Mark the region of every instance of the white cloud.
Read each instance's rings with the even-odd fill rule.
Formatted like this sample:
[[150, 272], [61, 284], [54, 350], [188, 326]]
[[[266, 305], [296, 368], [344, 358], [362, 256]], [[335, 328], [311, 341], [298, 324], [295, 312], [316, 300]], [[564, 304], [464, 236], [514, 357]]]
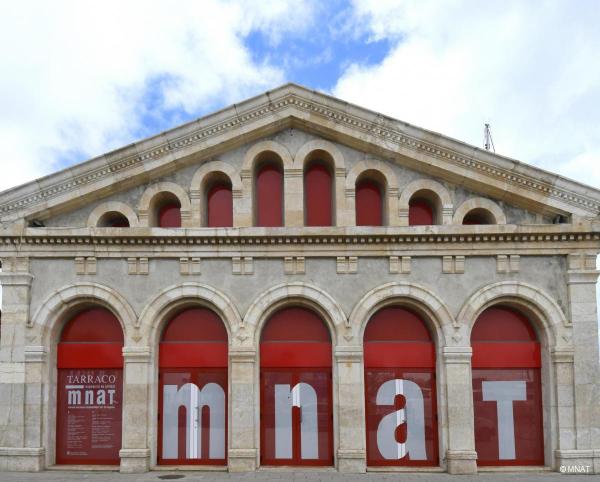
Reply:
[[355, 0], [353, 27], [367, 33], [372, 40], [389, 39], [393, 46], [386, 58], [378, 65], [351, 65], [344, 73], [333, 90], [334, 95], [426, 128], [478, 145], [483, 145], [483, 122], [490, 122], [497, 152], [562, 174], [600, 188], [600, 63], [597, 58], [600, 47], [600, 10], [594, 1], [498, 2], [464, 1], [441, 2], [422, 0], [391, 1], [381, 0]]
[[[93, 156], [132, 141], [135, 132], [142, 126], [143, 116], [160, 116], [164, 109], [178, 109], [187, 113], [204, 112], [273, 87], [285, 81], [284, 72], [277, 66], [252, 57], [243, 40], [250, 32], [259, 30], [275, 44], [287, 33], [299, 34], [311, 25], [314, 14], [312, 0], [218, 1], [109, 1], [100, 2], [63, 1], [51, 2], [2, 2], [0, 19], [0, 57], [2, 64], [0, 79], [0, 191], [56, 170], [57, 160], [74, 153]], [[154, 110], [148, 111], [143, 99], [150, 86], [161, 94]]]

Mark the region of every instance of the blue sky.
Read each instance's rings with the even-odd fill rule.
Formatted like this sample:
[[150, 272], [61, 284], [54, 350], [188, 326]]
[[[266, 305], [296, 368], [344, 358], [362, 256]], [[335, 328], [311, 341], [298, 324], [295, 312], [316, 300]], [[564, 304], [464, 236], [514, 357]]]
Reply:
[[13, 2], [1, 0], [0, 49], [4, 75], [0, 76], [0, 138], [2, 142], [1, 164], [8, 167], [0, 178], [0, 191], [130, 143], [283, 84], [292, 81], [422, 127], [480, 146], [483, 140], [483, 123], [490, 122], [498, 153], [530, 163], [600, 188], [600, 110], [600, 62], [596, 61], [600, 46], [600, 11], [596, 0], [558, 0], [483, 2], [475, 0], [252, 0], [181, 0], [176, 3], [156, 0], [108, 1], [93, 3], [72, 0]]

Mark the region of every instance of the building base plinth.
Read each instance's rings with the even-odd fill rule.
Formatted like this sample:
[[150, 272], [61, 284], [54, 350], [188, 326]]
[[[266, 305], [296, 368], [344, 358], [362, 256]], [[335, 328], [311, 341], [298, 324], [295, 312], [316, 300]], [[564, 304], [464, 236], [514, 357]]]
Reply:
[[150, 465], [150, 449], [120, 449], [119, 454], [121, 460], [120, 465], [120, 473], [143, 473], [149, 471]]
[[366, 473], [366, 455], [364, 450], [338, 450], [337, 467], [339, 472], [344, 473]]
[[591, 449], [587, 450], [555, 450], [556, 470], [562, 473], [569, 474], [580, 474], [584, 475], [595, 474], [600, 474], [600, 450], [596, 449]]
[[228, 472], [248, 472], [255, 471], [257, 467], [257, 454], [256, 449], [230, 449], [228, 455]]
[[45, 466], [45, 448], [41, 447], [27, 448], [0, 447], [0, 471], [11, 471], [34, 472], [38, 472], [44, 470]]
[[477, 458], [477, 453], [474, 451], [466, 451], [448, 450], [446, 454], [447, 462], [447, 470], [449, 474], [458, 475], [473, 474], [477, 474], [477, 466], [476, 462]]

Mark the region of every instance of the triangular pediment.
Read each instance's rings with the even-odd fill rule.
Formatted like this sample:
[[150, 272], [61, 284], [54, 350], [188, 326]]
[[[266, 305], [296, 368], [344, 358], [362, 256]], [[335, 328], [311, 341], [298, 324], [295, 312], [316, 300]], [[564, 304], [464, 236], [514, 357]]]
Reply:
[[477, 193], [547, 216], [562, 215], [592, 218], [600, 214], [600, 191], [596, 189], [512, 159], [497, 155], [439, 134], [405, 123], [294, 84], [287, 84], [281, 87], [186, 124], [97, 157], [54, 174], [0, 193], [0, 223], [9, 224], [20, 220], [43, 219], [72, 209], [85, 203], [154, 180], [171, 172], [216, 156], [290, 127], [298, 128], [324, 138], [379, 157], [389, 162], [458, 185]]

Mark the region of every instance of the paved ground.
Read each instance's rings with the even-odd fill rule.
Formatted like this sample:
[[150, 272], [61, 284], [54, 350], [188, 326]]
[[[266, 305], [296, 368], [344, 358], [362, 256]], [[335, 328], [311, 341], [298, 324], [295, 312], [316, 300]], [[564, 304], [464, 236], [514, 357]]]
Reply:
[[227, 481], [263, 481], [267, 482], [314, 481], [334, 482], [351, 481], [361, 482], [370, 481], [429, 482], [460, 482], [464, 481], [481, 482], [515, 482], [519, 481], [536, 482], [565, 482], [572, 481], [583, 482], [587, 480], [600, 480], [600, 476], [583, 477], [575, 475], [567, 475], [551, 472], [505, 473], [481, 473], [475, 476], [453, 476], [443, 473], [370, 473], [362, 475], [354, 475], [342, 474], [332, 471], [311, 471], [299, 472], [263, 470], [253, 473], [236, 474], [201, 472], [156, 471], [138, 475], [123, 475], [116, 472], [89, 472], [57, 471], [53, 470], [35, 474], [29, 473], [0, 473], [0, 482], [58, 482], [62, 481], [109, 482], [159, 482], [172, 480], [184, 482]]

